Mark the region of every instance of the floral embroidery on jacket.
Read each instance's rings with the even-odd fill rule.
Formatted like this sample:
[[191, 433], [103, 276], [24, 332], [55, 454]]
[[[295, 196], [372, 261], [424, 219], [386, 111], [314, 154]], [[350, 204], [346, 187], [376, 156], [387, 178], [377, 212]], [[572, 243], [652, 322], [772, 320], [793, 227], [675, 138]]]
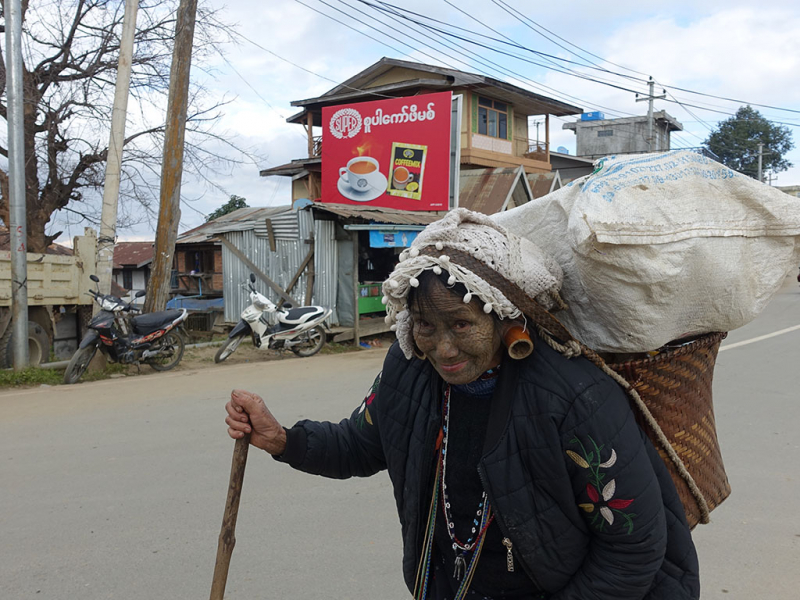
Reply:
[[634, 528], [633, 519], [637, 515], [623, 511], [635, 500], [614, 498], [616, 490], [616, 480], [613, 479], [607, 483], [603, 483], [607, 475], [600, 470], [612, 467], [618, 458], [613, 448], [608, 458], [603, 462], [601, 455], [604, 445], [599, 446], [591, 437], [587, 436], [591, 446], [589, 451], [577, 437], [568, 442], [580, 446], [580, 453], [570, 450], [565, 450], [570, 459], [580, 467], [589, 471], [586, 489], [586, 494], [591, 502], [578, 504], [580, 508], [592, 515], [590, 524], [602, 532], [606, 524], [613, 525], [615, 521], [615, 515], [622, 519], [626, 531], [630, 534]]
[[359, 428], [363, 428], [365, 422], [372, 426], [373, 422], [369, 412], [369, 408], [376, 397], [382, 373], [379, 373], [368, 392], [361, 405], [356, 416], [357, 424]]

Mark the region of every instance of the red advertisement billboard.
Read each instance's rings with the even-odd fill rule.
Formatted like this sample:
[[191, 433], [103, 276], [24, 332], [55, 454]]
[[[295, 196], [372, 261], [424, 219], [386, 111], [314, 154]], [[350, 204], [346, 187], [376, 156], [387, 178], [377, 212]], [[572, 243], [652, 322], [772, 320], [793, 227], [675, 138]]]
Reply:
[[322, 108], [323, 133], [322, 156], [322, 202], [368, 205], [407, 210], [447, 210], [450, 184], [451, 108], [452, 92], [438, 93]]

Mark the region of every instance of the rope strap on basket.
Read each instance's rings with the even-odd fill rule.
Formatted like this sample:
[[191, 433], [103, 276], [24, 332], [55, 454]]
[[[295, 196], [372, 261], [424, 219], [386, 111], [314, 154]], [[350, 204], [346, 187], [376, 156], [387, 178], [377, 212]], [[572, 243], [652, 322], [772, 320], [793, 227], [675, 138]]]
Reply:
[[[707, 500], [681, 458], [677, 453], [650, 410], [634, 387], [624, 378], [610, 367], [597, 353], [574, 338], [558, 319], [533, 300], [518, 286], [490, 267], [466, 253], [455, 249], [450, 248], [446, 251], [453, 261], [468, 269], [499, 290], [533, 322], [541, 338], [552, 348], [568, 358], [583, 355], [620, 385], [629, 395], [649, 426], [660, 445], [676, 468], [679, 475], [686, 483], [701, 512], [700, 523], [710, 523], [710, 511]], [[426, 248], [420, 251], [431, 255], [437, 255], [441, 253], [434, 249]], [[566, 309], [564, 302], [554, 293], [559, 308]]]

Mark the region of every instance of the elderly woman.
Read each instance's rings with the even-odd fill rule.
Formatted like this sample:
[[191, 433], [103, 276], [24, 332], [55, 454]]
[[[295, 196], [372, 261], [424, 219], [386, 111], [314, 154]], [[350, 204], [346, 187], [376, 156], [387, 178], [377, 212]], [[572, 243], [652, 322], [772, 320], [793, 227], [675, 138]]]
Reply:
[[510, 234], [484, 216], [459, 208], [421, 233], [384, 285], [388, 318], [396, 323], [398, 341], [389, 351], [383, 369], [360, 406], [341, 423], [302, 421], [290, 429], [283, 429], [257, 395], [235, 390], [226, 406], [229, 435], [235, 439], [250, 431], [251, 443], [298, 470], [334, 478], [369, 476], [386, 469], [392, 481], [402, 532], [404, 577], [414, 598], [449, 600], [465, 598], [501, 599], [546, 598], [565, 600], [612, 599], [686, 600], [700, 598], [697, 557], [680, 500], [661, 458], [638, 426], [621, 386], [583, 357], [567, 357], [535, 335], [532, 354], [522, 359], [512, 358], [502, 342], [511, 324], [521, 324], [527, 331], [528, 319], [508, 298], [520, 293], [551, 309], [561, 282], [561, 269], [536, 246]]

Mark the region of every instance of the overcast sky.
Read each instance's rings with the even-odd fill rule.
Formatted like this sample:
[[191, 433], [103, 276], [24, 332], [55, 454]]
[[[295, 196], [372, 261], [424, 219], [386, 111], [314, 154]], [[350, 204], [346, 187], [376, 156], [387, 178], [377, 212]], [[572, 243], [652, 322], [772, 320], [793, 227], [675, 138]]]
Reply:
[[[634, 93], [477, 48], [450, 38], [449, 45], [461, 44], [477, 54], [485, 63], [461, 50], [442, 48], [439, 34], [408, 30], [401, 19], [379, 14], [356, 0], [283, 0], [276, 2], [229, 0], [222, 17], [237, 26], [240, 44], [227, 46], [225, 58], [214, 58], [210, 70], [192, 72], [215, 93], [235, 97], [228, 106], [219, 128], [259, 153], [258, 164], [240, 165], [230, 176], [215, 178], [214, 186], [184, 179], [184, 194], [191, 199], [182, 206], [181, 232], [202, 223], [205, 215], [227, 201], [229, 194], [244, 196], [252, 207], [285, 204], [290, 200], [289, 177], [260, 178], [257, 171], [307, 155], [304, 128], [286, 123], [285, 118], [298, 111], [289, 102], [319, 95], [385, 56], [441, 65], [492, 76], [589, 110], [601, 110], [608, 116], [646, 115], [647, 103], [636, 103]], [[534, 2], [519, 0], [464, 0], [450, 4], [444, 0], [393, 0], [393, 5], [478, 33], [520, 44], [529, 50], [504, 49], [546, 66], [556, 63], [561, 71], [569, 67], [588, 77], [607, 80], [617, 86], [645, 92], [644, 75], [652, 75], [658, 83], [657, 94], [666, 85], [776, 108], [755, 107], [766, 117], [789, 124], [796, 143], [800, 147], [800, 35], [800, 5], [795, 1], [744, 2], [739, 0], [654, 2], [619, 0], [615, 2]], [[665, 110], [682, 123], [686, 131], [673, 135], [673, 148], [700, 146], [717, 123], [736, 111], [742, 104], [671, 89], [669, 101], [656, 101], [656, 110]], [[574, 155], [575, 133], [560, 128], [568, 120], [551, 119], [551, 147], [565, 146]], [[778, 175], [774, 185], [800, 185], [800, 150], [794, 149], [787, 158], [797, 166]], [[530, 50], [585, 64], [584, 58], [631, 79], [537, 55]], [[119, 232], [121, 239], [154, 239], [152, 225]], [[509, 10], [534, 21], [557, 45], [535, 31], [534, 22], [522, 22], [500, 6], [504, 2]], [[486, 41], [490, 46], [503, 47], [499, 42]], [[320, 12], [334, 16], [340, 23], [323, 16]]]

